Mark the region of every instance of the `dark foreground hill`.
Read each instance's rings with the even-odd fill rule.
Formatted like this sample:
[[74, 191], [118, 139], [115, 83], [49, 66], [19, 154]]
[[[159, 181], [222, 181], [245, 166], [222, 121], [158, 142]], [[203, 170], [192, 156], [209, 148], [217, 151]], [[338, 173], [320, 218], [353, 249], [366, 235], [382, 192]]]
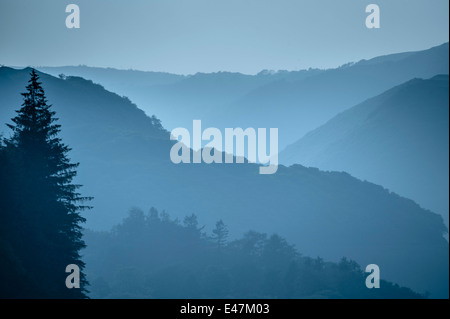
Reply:
[[[232, 231], [232, 239], [251, 229], [258, 232], [277, 233], [296, 245], [301, 252], [309, 256], [320, 256], [328, 260], [336, 260], [344, 256], [356, 261], [363, 266], [374, 263], [380, 266], [383, 278], [411, 288], [420, 293], [430, 291], [434, 297], [448, 297], [448, 244], [442, 235], [447, 231], [440, 216], [421, 208], [412, 201], [393, 194], [379, 186], [358, 180], [345, 173], [329, 173], [296, 165], [289, 168], [281, 166], [275, 175], [260, 175], [257, 164], [173, 164], [168, 156], [171, 146], [168, 133], [163, 129], [156, 118], [149, 118], [128, 100], [105, 90], [101, 86], [77, 77], [62, 79], [40, 74], [49, 102], [53, 104], [62, 125], [62, 139], [73, 148], [72, 159], [81, 162], [78, 182], [84, 185], [83, 194], [94, 196], [94, 210], [87, 214], [87, 227], [105, 230], [120, 222], [128, 208], [135, 205], [142, 207], [154, 206], [164, 208], [176, 218], [195, 212], [203, 224], [212, 225], [222, 218]], [[21, 103], [21, 95], [29, 76], [29, 69], [19, 70], [4, 67], [0, 69], [0, 122], [7, 123]]]

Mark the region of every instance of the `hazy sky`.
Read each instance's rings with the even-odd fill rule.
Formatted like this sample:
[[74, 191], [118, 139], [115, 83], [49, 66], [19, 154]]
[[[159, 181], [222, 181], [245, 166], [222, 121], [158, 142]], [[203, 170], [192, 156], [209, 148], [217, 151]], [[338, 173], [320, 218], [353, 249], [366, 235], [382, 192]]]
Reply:
[[[347, 62], [397, 52], [425, 49], [449, 41], [449, 0], [172, 0], [0, 0], [0, 64], [22, 66], [52, 66], [85, 64], [91, 66], [96, 66], [185, 73], [224, 71], [235, 71], [252, 74], [264, 69], [282, 69], [293, 70], [311, 67], [334, 67]], [[81, 13], [81, 29], [67, 29], [65, 25], [66, 16], [65, 7], [72, 2], [79, 5]], [[366, 29], [365, 24], [366, 15], [365, 8], [370, 3], [378, 4], [381, 11], [381, 29]]]

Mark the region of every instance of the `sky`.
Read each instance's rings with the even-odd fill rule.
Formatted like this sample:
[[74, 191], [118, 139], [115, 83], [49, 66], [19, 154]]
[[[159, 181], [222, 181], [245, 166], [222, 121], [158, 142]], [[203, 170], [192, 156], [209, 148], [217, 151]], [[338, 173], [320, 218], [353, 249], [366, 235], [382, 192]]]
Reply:
[[[48, 66], [81, 65], [189, 74], [200, 72], [228, 71], [255, 74], [262, 70], [296, 70], [310, 68], [332, 68], [346, 63], [392, 53], [421, 50], [447, 42], [449, 38], [449, 0], [223, 0], [0, 0], [0, 64], [12, 66]], [[64, 8], [71, 3], [77, 4], [80, 9], [80, 29], [67, 29], [65, 23], [67, 15]], [[366, 6], [373, 3], [380, 7], [380, 29], [366, 29]]]

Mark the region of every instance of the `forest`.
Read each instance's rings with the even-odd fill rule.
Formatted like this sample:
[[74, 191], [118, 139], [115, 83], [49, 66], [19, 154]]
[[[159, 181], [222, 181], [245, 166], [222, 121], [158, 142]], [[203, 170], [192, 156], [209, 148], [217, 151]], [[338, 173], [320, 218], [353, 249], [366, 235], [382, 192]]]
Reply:
[[292, 298], [355, 299], [396, 298], [409, 299], [426, 297], [409, 289], [381, 279], [380, 289], [368, 289], [365, 284], [365, 280], [368, 275], [355, 261], [343, 257], [339, 262], [328, 262], [319, 257], [312, 258], [301, 254], [301, 250], [288, 242], [280, 235], [248, 231], [239, 239], [229, 240], [227, 225], [220, 219], [212, 228], [211, 232], [207, 233], [195, 214], [188, 215], [182, 221], [152, 207], [147, 213], [138, 208], [132, 208], [125, 219], [110, 231], [104, 232], [84, 230], [84, 236], [88, 245], [84, 253], [92, 298], [174, 298], [178, 299], [215, 298], [287, 299]]

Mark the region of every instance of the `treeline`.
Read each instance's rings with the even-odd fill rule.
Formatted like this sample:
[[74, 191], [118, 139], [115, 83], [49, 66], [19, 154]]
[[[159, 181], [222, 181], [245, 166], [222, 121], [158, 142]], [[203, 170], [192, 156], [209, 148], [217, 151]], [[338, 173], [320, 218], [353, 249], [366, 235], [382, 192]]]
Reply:
[[107, 232], [85, 230], [85, 239], [88, 245], [84, 253], [92, 298], [421, 298], [425, 297], [406, 288], [381, 280], [380, 289], [368, 289], [365, 284], [367, 275], [356, 262], [343, 258], [337, 263], [327, 262], [320, 258], [312, 258], [301, 255], [295, 247], [276, 234], [270, 235], [249, 231], [240, 239], [228, 241], [228, 228], [222, 221], [218, 221], [211, 233], [207, 234], [198, 222], [196, 215], [186, 216], [183, 221], [171, 218], [165, 211], [159, 212], [154, 208], [145, 213], [140, 209], [133, 208], [123, 222]]

